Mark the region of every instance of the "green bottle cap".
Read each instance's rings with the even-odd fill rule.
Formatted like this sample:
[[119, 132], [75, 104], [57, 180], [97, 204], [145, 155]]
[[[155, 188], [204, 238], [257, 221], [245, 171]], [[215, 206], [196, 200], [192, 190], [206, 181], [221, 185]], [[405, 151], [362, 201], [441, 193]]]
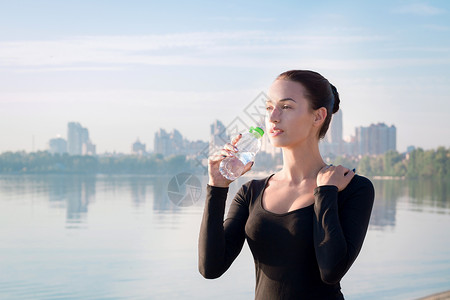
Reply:
[[264, 130], [259, 127], [250, 127], [250, 128], [249, 132], [254, 134], [253, 135], [257, 138], [261, 138], [263, 136], [264, 132]]

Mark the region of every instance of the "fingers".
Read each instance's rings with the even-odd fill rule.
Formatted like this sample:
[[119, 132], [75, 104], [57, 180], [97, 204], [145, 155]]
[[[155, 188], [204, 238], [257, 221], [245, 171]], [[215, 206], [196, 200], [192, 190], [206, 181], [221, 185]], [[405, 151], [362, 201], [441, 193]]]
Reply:
[[328, 169], [332, 167], [332, 165], [327, 165], [323, 167], [319, 172], [320, 173], [325, 173]]
[[231, 151], [225, 149], [221, 149], [221, 150], [217, 152], [210, 156], [209, 156], [208, 160], [211, 162], [216, 162], [221, 161], [227, 157], [231, 156], [235, 156], [235, 154]]
[[238, 152], [238, 148], [233, 145], [235, 144], [228, 143], [224, 145], [224, 149], [235, 152]]
[[344, 167], [340, 165], [336, 167], [336, 171], [340, 174], [342, 174], [345, 176], [343, 177], [348, 177], [352, 178], [355, 174], [355, 169], [350, 170], [349, 168]]
[[350, 169], [343, 166], [342, 165], [334, 166], [331, 164], [322, 168], [321, 171], [322, 173], [327, 171], [329, 172], [333, 172], [333, 171], [337, 173], [345, 176], [350, 173], [355, 173], [355, 169], [351, 170]]
[[226, 143], [223, 148], [219, 150], [208, 158], [211, 161], [217, 161], [222, 160], [226, 157], [231, 156], [235, 156], [235, 152], [236, 154], [238, 152], [238, 148], [234, 146], [240, 139], [241, 135], [236, 136], [231, 143]]
[[350, 169], [343, 166], [342, 165], [334, 166], [331, 164], [323, 167], [323, 168], [318, 172], [323, 174], [328, 172], [340, 174], [344, 176], [352, 176], [356, 174], [356, 170], [354, 169], [350, 170]]
[[233, 146], [236, 145], [237, 142], [241, 139], [242, 135], [243, 134], [240, 134], [238, 135], [233, 139], [231, 143]]
[[247, 163], [247, 165], [245, 166], [243, 171], [242, 174], [243, 175], [249, 171], [250, 171], [254, 163], [252, 160], [251, 162]]
[[354, 170], [356, 169], [351, 170], [346, 168], [346, 171], [344, 172], [344, 176], [353, 176], [355, 174]]
[[230, 142], [232, 143], [226, 143], [222, 149], [213, 154], [214, 155], [209, 156], [209, 161], [215, 162], [220, 161], [229, 156], [235, 156], [235, 152], [236, 154], [238, 152], [238, 148], [236, 147], [235, 146], [237, 142], [241, 139], [242, 135], [243, 134], [239, 134]]

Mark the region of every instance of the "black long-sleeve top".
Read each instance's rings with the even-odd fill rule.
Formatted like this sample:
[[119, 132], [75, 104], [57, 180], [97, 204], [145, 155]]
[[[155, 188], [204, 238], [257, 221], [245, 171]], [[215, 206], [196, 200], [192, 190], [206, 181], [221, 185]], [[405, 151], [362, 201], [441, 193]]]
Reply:
[[199, 240], [199, 269], [204, 278], [216, 278], [222, 275], [230, 266], [241, 250], [246, 238], [254, 258], [256, 273], [255, 299], [343, 299], [339, 282], [359, 254], [368, 226], [374, 199], [374, 191], [372, 183], [365, 177], [356, 175], [341, 193], [335, 186], [321, 186], [314, 189], [315, 204], [283, 214], [272, 213], [263, 208], [262, 197], [269, 178], [249, 181], [241, 187], [230, 206], [227, 218], [223, 221], [228, 188], [207, 186], [207, 193]]

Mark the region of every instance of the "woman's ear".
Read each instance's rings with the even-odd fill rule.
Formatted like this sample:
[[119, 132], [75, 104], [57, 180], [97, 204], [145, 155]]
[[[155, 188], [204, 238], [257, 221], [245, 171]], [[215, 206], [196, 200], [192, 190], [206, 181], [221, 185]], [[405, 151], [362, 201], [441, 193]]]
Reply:
[[317, 126], [321, 126], [325, 120], [327, 116], [327, 111], [325, 107], [322, 107], [314, 111], [314, 125]]

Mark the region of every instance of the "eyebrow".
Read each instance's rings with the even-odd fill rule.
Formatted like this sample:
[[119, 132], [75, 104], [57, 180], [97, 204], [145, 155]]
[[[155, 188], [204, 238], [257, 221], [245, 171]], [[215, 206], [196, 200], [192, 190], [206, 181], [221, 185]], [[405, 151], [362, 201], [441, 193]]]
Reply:
[[[279, 100], [278, 102], [290, 101], [297, 102], [293, 99], [288, 97], [289, 98], [284, 98]], [[270, 99], [267, 99], [269, 100], [266, 100], [266, 102], [272, 102], [270, 103], [274, 102]]]

